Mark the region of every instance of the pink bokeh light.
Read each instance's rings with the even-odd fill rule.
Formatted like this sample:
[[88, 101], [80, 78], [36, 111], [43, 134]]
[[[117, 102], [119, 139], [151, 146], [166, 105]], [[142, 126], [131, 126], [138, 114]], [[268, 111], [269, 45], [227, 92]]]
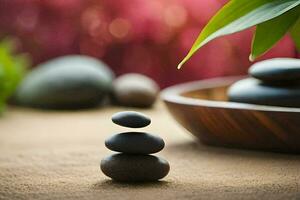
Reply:
[[[186, 64], [182, 70], [177, 70], [176, 66], [188, 51], [200, 31], [211, 17], [226, 1], [220, 0], [122, 0], [115, 1], [109, 0], [53, 0], [49, 1], [33, 0], [0, 0], [0, 38], [7, 36], [14, 36], [20, 39], [21, 50], [29, 53], [36, 64], [55, 57], [68, 54], [86, 54], [100, 58], [110, 66], [117, 75], [129, 72], [136, 72], [145, 74], [153, 78], [163, 87], [182, 82], [212, 77], [245, 74], [250, 64], [248, 57], [250, 49], [252, 30], [248, 30], [234, 35], [218, 39], [207, 45], [202, 49]], [[271, 51], [265, 55], [262, 59], [274, 57], [296, 57], [295, 48], [291, 39], [287, 36]]]

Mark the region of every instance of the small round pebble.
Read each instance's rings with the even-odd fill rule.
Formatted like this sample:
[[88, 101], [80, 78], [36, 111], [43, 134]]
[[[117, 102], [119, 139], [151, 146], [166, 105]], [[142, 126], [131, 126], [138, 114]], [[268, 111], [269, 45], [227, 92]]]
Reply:
[[128, 182], [143, 182], [156, 181], [163, 178], [169, 173], [170, 167], [168, 162], [162, 158], [150, 155], [141, 155], [119, 154], [116, 154], [108, 156], [101, 161], [100, 167], [103, 173], [107, 176], [117, 181]]
[[235, 83], [230, 87], [228, 92], [229, 100], [235, 102], [248, 103], [252, 104], [267, 105], [275, 106], [292, 107], [300, 107], [300, 85], [282, 86], [276, 86], [268, 85], [256, 79], [252, 78], [241, 80]]
[[126, 127], [133, 128], [140, 128], [148, 126], [151, 123], [151, 119], [145, 115], [141, 113], [133, 111], [125, 111], [116, 113], [112, 116], [112, 120], [115, 124]]
[[164, 148], [165, 144], [162, 138], [147, 133], [141, 132], [126, 132], [118, 134], [117, 134], [109, 138], [105, 141], [105, 146], [110, 150], [124, 153], [135, 154], [150, 154], [155, 153], [160, 151]]
[[159, 92], [159, 87], [156, 82], [148, 77], [141, 74], [129, 73], [130, 74], [125, 74], [120, 76], [116, 79], [115, 80], [113, 84], [113, 98], [116, 104], [123, 105], [121, 106], [136, 107], [151, 107], [154, 103], [156, 100], [157, 96]]
[[251, 66], [249, 70], [249, 74], [253, 77], [261, 80], [265, 82], [270, 82], [270, 83], [274, 82], [283, 81], [299, 81], [300, 79], [300, 59], [288, 58], [274, 58], [276, 59], [271, 59], [255, 63], [255, 64]]

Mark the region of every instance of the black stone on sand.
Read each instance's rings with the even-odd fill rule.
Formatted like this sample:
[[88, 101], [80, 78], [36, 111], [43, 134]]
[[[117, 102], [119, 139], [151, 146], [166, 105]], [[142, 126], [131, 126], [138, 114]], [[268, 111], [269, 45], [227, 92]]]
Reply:
[[[122, 152], [105, 157], [100, 164], [100, 168], [105, 175], [116, 181], [125, 182], [143, 182], [156, 181], [163, 178], [168, 174], [170, 167], [169, 163], [162, 158], [148, 154], [156, 153], [160, 151], [164, 148], [165, 144], [162, 138], [143, 132], [124, 132], [112, 136], [105, 141], [105, 144], [107, 148], [113, 151]], [[151, 122], [150, 118], [141, 113], [130, 111], [118, 112], [112, 116], [112, 121], [119, 125], [132, 128], [141, 128], [150, 124]]]

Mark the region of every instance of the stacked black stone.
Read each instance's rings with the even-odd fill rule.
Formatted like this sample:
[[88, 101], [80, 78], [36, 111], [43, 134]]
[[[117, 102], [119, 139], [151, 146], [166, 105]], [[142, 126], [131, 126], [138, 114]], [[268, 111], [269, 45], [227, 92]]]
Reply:
[[231, 86], [228, 92], [228, 96], [230, 101], [246, 103], [265, 105], [279, 106], [290, 107], [300, 107], [300, 60], [291, 58], [277, 58], [256, 63], [250, 67], [249, 74], [253, 77], [239, 81]]
[[[121, 152], [106, 157], [101, 161], [100, 168], [105, 175], [117, 181], [130, 182], [139, 182], [156, 181], [163, 178], [168, 174], [170, 167], [168, 162], [162, 158], [148, 154], [157, 153], [164, 148], [165, 144], [162, 138], [143, 132], [124, 132], [112, 136], [105, 141], [105, 146], [112, 151]], [[112, 120], [114, 123], [124, 127], [133, 128], [142, 128], [148, 126], [151, 122], [150, 118], [141, 113], [130, 111], [116, 113], [112, 116]]]

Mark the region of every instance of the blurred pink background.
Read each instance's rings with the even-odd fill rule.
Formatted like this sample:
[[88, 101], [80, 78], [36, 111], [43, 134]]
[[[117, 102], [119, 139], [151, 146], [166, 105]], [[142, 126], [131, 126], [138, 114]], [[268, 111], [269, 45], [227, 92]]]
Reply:
[[[69, 54], [85, 54], [100, 58], [114, 70], [117, 75], [129, 72], [136, 72], [148, 75], [157, 81], [162, 88], [176, 83], [212, 77], [245, 74], [250, 64], [248, 57], [250, 50], [252, 31], [250, 30], [213, 41], [202, 49], [186, 64], [182, 70], [177, 70], [176, 66], [188, 51], [196, 37], [214, 13], [227, 1], [223, 0], [0, 0], [0, 39], [10, 35], [19, 38], [19, 46], [21, 51], [28, 52], [32, 57], [34, 64], [59, 56]], [[285, 37], [272, 51], [265, 55], [262, 59], [273, 57], [296, 57], [296, 51], [292, 41], [289, 37]]]

